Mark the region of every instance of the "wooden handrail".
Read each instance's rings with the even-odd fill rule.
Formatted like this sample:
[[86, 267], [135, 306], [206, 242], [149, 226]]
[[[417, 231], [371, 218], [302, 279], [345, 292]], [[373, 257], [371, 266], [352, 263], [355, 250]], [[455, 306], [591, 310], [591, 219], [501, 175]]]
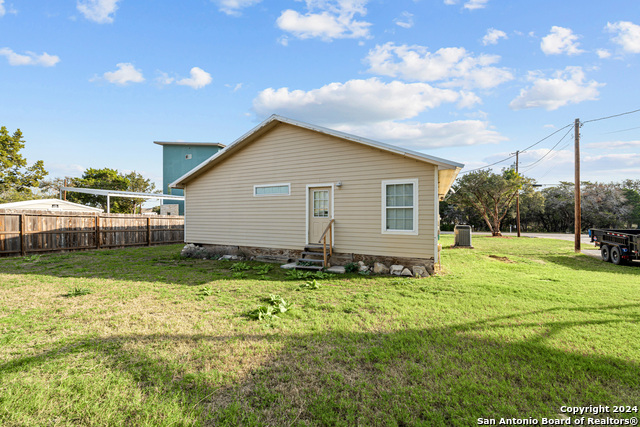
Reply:
[[323, 242], [322, 241], [325, 237], [328, 231], [331, 228], [332, 224], [336, 221], [333, 219], [331, 219], [328, 224], [320, 238], [318, 242], [319, 243]]
[[327, 256], [326, 244], [327, 234], [328, 232], [329, 240], [329, 256], [332, 256], [332, 226], [335, 221], [334, 219], [331, 219], [328, 224], [323, 233], [318, 243], [323, 243], [323, 254], [324, 266], [329, 267]]

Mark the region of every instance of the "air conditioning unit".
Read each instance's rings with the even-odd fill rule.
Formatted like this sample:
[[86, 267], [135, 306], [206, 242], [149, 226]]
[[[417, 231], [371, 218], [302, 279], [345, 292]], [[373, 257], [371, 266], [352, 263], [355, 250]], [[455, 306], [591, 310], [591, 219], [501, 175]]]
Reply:
[[455, 246], [460, 247], [472, 247], [472, 229], [470, 225], [456, 225], [454, 229], [455, 239]]

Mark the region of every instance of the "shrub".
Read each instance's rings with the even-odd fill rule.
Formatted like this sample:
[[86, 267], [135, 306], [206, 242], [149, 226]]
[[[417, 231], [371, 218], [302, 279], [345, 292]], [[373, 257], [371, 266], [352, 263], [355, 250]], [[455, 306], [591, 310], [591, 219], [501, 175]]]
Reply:
[[353, 273], [358, 272], [359, 268], [359, 264], [358, 264], [354, 262], [350, 262], [344, 266], [345, 270], [345, 272], [349, 273]]

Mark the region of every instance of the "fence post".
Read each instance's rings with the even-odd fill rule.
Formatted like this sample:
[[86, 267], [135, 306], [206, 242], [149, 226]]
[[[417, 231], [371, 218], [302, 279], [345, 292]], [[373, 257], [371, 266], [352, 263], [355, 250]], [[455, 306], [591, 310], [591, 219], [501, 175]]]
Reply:
[[26, 254], [26, 229], [25, 214], [21, 214], [20, 217], [20, 234], [21, 249], [20, 251], [22, 257]]
[[99, 214], [96, 214], [95, 219], [95, 235], [96, 249], [99, 249], [100, 247], [100, 231]]
[[151, 229], [150, 222], [151, 218], [149, 217], [147, 217], [147, 246], [151, 246]]

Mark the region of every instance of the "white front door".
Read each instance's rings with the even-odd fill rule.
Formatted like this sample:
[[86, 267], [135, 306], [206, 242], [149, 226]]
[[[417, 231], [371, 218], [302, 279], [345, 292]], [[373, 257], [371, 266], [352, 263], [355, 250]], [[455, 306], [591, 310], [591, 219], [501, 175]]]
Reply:
[[309, 234], [308, 238], [310, 243], [318, 243], [324, 231], [331, 219], [331, 191], [332, 191], [331, 187], [313, 187], [309, 189], [309, 204], [308, 202], [309, 210], [308, 214], [309, 222]]

